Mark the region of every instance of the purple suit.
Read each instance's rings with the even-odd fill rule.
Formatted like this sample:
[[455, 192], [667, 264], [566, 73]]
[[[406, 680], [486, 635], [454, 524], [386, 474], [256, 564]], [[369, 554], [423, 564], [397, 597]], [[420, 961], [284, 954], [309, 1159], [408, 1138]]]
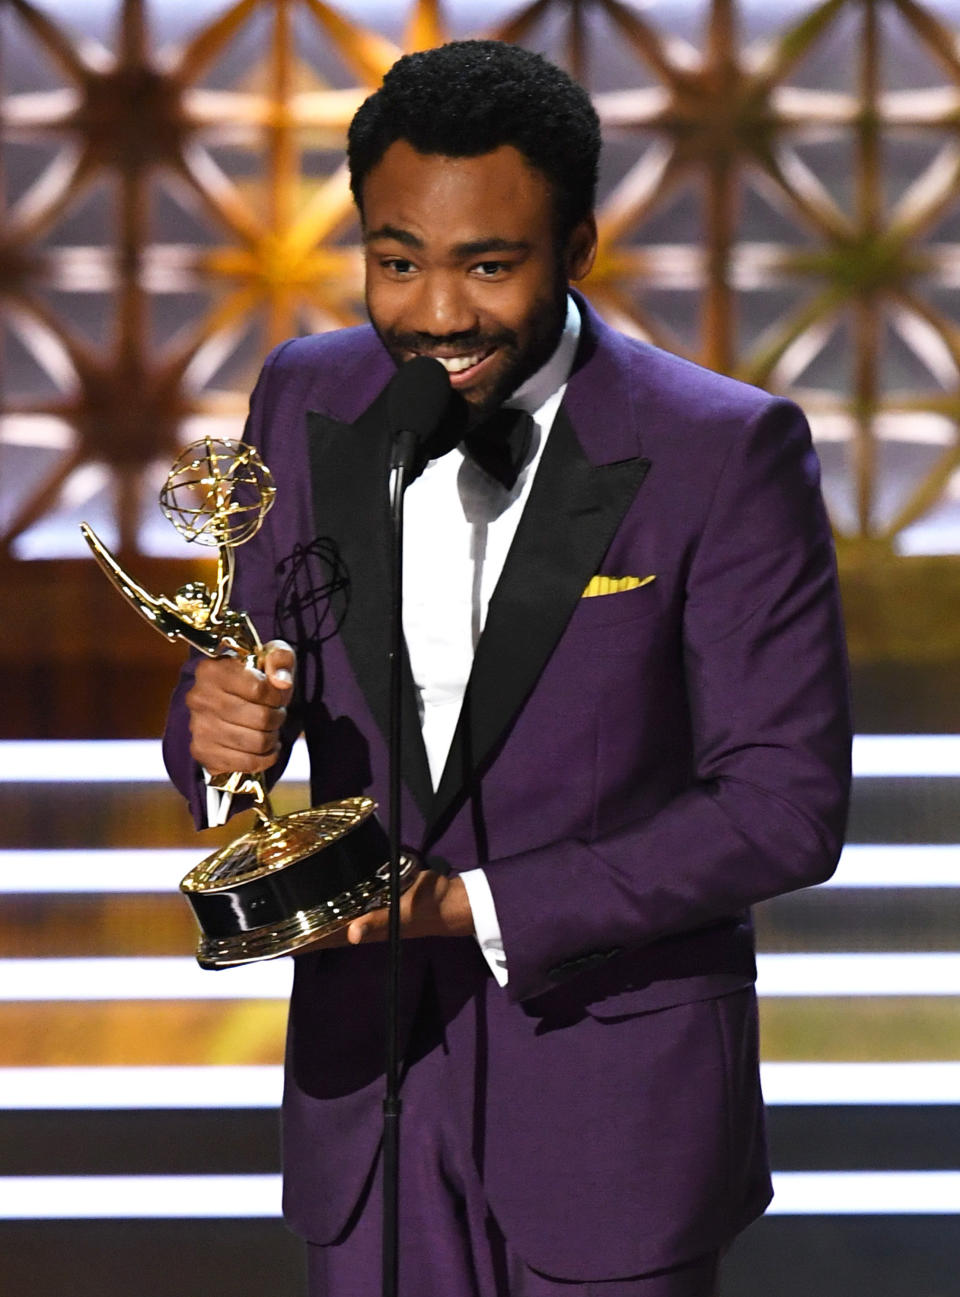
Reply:
[[[806, 423], [794, 406], [610, 331], [587, 307], [576, 365], [487, 619], [448, 763], [434, 796], [407, 679], [404, 839], [456, 870], [485, 866], [503, 934], [510, 983], [499, 990], [472, 940], [432, 939], [405, 942], [404, 1023], [410, 1023], [429, 972], [437, 991], [451, 1060], [462, 1058], [462, 1083], [450, 1099], [483, 1134], [474, 1138], [488, 1202], [506, 1237], [528, 1264], [564, 1278], [612, 1278], [675, 1265], [723, 1244], [764, 1209], [770, 1194], [758, 1076], [750, 903], [827, 878], [839, 855], [848, 794], [850, 741], [844, 651], [831, 541]], [[291, 627], [275, 620], [278, 563], [322, 534], [349, 579], [348, 596], [303, 662], [304, 701], [290, 728], [306, 730], [315, 801], [368, 792], [387, 810], [386, 437], [380, 393], [394, 369], [371, 328], [361, 328], [292, 341], [271, 355], [255, 390], [248, 432], [277, 478], [278, 502], [258, 539], [241, 550], [233, 606], [248, 609], [264, 637]], [[284, 1101], [285, 1207], [291, 1227], [314, 1242], [330, 1241], [343, 1229], [375, 1159], [381, 1123], [383, 948], [328, 951], [296, 959]], [[168, 767], [202, 823], [201, 786], [189, 757], [183, 689], [174, 700], [166, 741]], [[624, 593], [581, 599], [596, 572], [656, 579]]]

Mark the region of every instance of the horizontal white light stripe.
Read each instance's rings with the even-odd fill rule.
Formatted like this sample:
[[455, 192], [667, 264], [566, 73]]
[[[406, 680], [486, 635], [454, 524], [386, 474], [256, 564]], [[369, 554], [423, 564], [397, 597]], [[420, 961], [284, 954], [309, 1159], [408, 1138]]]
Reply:
[[11, 782], [123, 782], [166, 781], [168, 777], [164, 768], [159, 740], [59, 741], [55, 740], [11, 741], [0, 742], [0, 779]]
[[[202, 844], [191, 849], [143, 849], [121, 848], [62, 850], [0, 850], [0, 894], [149, 893], [176, 893], [180, 880], [204, 854]], [[915, 888], [960, 887], [960, 844], [848, 845], [844, 850], [836, 875], [823, 886], [850, 888]]]
[[[38, 958], [0, 959], [0, 1001], [187, 1000], [226, 999], [285, 999], [289, 993], [292, 971], [289, 959], [280, 959], [217, 972], [204, 971], [189, 957], [127, 957], [119, 958]], [[960, 953], [862, 953], [828, 953], [768, 954], [758, 956], [758, 992], [765, 997], [871, 996], [960, 996]]]
[[840, 1215], [952, 1215], [960, 1213], [960, 1172], [947, 1171], [929, 1172], [782, 1172], [774, 1174], [774, 1200], [767, 1212], [772, 1215], [833, 1216]]
[[[117, 1066], [0, 1068], [0, 1110], [28, 1110], [271, 1109], [279, 1106], [283, 1080], [280, 1065], [240, 1066]], [[872, 1063], [769, 1062], [761, 1063], [764, 1097], [769, 1106], [960, 1105], [960, 1062]]]
[[960, 1105], [960, 1062], [850, 1063], [808, 1062], [769, 1062], [760, 1064], [765, 1101], [771, 1106], [934, 1105]]
[[121, 957], [113, 958], [70, 958], [0, 959], [0, 1001], [77, 1001], [287, 999], [292, 979], [292, 961], [279, 959], [214, 972], [200, 969], [194, 959], [186, 957]]
[[[165, 782], [167, 778], [162, 762], [160, 740], [113, 740], [91, 741], [39, 740], [0, 740], [0, 780], [12, 782]], [[871, 735], [856, 735], [853, 747], [853, 773], [860, 777], [960, 777], [960, 735]], [[305, 782], [308, 778], [308, 760], [304, 743], [295, 745], [284, 779]]]
[[881, 996], [960, 996], [960, 955], [951, 952], [865, 953], [769, 954], [758, 956], [758, 993], [763, 997], [803, 997], [826, 996], [868, 997]]
[[[0, 782], [53, 782], [108, 783], [151, 782], [169, 784], [169, 779], [163, 764], [160, 739], [143, 740], [0, 740]], [[309, 769], [306, 745], [301, 741], [294, 746], [284, 777], [288, 781], [309, 781]]]
[[0, 1110], [104, 1110], [276, 1108], [280, 1105], [283, 1080], [281, 1065], [238, 1066], [113, 1066], [0, 1068]]
[[0, 1177], [0, 1220], [100, 1219], [189, 1219], [270, 1218], [280, 1215], [281, 1186], [280, 1175], [249, 1175], [239, 1176], [82, 1176]]
[[960, 734], [932, 735], [856, 735], [853, 744], [853, 772], [856, 777], [960, 777]]
[[165, 893], [177, 891], [180, 879], [204, 856], [204, 847], [199, 843], [196, 847], [183, 849], [154, 849], [0, 850], [0, 894], [144, 893]]
[[960, 843], [944, 844], [875, 844], [849, 845], [844, 848], [836, 873], [824, 886], [850, 888], [931, 888], [960, 886]]
[[[0, 1177], [0, 1220], [107, 1219], [186, 1219], [273, 1218], [280, 1214], [281, 1183], [279, 1175], [211, 1176], [85, 1176]], [[821, 1172], [779, 1172], [773, 1176], [775, 1197], [768, 1213], [775, 1215], [950, 1215], [960, 1213], [960, 1172]]]

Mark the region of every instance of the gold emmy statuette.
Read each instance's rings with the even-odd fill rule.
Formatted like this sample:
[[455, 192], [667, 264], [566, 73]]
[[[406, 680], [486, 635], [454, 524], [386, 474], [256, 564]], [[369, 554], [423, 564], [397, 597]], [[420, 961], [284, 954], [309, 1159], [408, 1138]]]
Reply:
[[[289, 954], [342, 927], [362, 913], [387, 904], [389, 843], [369, 797], [353, 797], [275, 818], [263, 775], [238, 773], [216, 776], [210, 782], [225, 794], [252, 795], [256, 822], [249, 832], [201, 861], [180, 883], [201, 929], [196, 958], [203, 968], [218, 969]], [[170, 641], [183, 640], [210, 658], [230, 654], [257, 666], [263, 648], [249, 615], [229, 608], [234, 569], [234, 549], [257, 534], [276, 496], [272, 476], [255, 449], [245, 443], [208, 438], [186, 447], [173, 466], [160, 493], [160, 509], [185, 540], [218, 549], [216, 590], [195, 581], [181, 588], [172, 599], [151, 595], [128, 575], [86, 522], [80, 527], [101, 569], [129, 604]], [[401, 860], [401, 885], [409, 885], [416, 871], [416, 861], [405, 855]]]

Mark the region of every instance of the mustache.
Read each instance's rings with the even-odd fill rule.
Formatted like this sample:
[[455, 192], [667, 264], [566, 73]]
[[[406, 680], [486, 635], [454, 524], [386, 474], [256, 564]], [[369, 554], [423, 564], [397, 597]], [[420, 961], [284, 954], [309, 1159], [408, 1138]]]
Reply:
[[503, 329], [496, 332], [463, 331], [444, 335], [434, 335], [422, 332], [412, 332], [386, 331], [383, 336], [389, 348], [398, 350], [430, 355], [436, 352], [458, 350], [464, 354], [472, 352], [491, 350], [497, 347], [517, 347], [518, 337], [514, 330]]

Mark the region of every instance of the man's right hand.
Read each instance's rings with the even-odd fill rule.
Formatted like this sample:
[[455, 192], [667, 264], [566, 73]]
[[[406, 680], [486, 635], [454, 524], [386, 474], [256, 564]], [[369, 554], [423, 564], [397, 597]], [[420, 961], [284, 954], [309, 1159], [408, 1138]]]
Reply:
[[279, 734], [293, 690], [295, 656], [289, 645], [278, 640], [266, 644], [261, 653], [261, 669], [246, 666], [239, 658], [227, 657], [201, 660], [197, 665], [194, 684], [185, 697], [190, 714], [191, 752], [194, 759], [212, 775], [236, 771], [250, 773], [266, 770], [276, 762], [280, 747]]

